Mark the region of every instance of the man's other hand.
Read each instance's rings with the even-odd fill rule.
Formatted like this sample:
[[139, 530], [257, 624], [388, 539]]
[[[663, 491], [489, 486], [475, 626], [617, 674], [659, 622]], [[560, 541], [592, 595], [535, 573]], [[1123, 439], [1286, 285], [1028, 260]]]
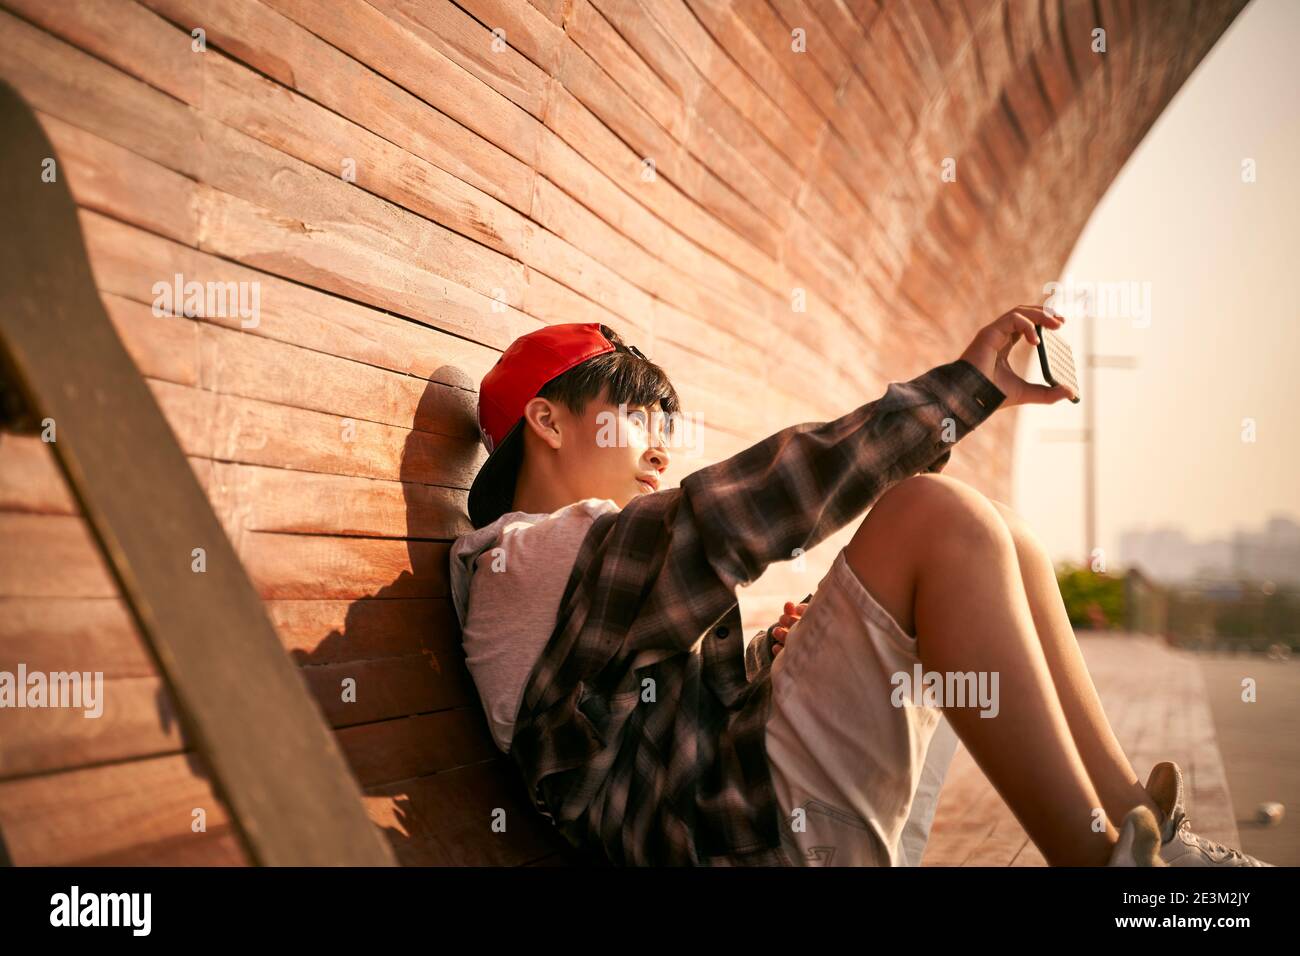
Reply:
[[772, 630], [774, 643], [773, 650], [773, 658], [781, 653], [790, 630], [802, 616], [808, 604], [787, 601], [784, 608], [784, 612]]

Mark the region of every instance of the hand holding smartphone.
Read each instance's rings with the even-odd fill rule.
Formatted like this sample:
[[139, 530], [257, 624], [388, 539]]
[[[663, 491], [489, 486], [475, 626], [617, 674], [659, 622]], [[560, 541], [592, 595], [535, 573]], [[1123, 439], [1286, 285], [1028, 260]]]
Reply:
[[[1073, 361], [1068, 345], [1054, 333], [1066, 320], [1042, 306], [1022, 305], [1009, 310], [979, 330], [959, 358], [983, 374], [1004, 395], [1003, 408], [1027, 404], [1053, 404], [1071, 396], [1073, 401], [1078, 402], [1077, 382], [1072, 373]], [[1050, 384], [1031, 383], [1014, 368], [1010, 353], [1022, 339], [1039, 346], [1045, 377]]]

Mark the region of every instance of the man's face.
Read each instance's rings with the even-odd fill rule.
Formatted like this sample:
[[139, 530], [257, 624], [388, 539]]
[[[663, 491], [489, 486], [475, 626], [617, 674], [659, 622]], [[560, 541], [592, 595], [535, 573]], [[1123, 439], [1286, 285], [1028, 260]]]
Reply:
[[555, 470], [552, 479], [562, 488], [567, 499], [573, 501], [589, 498], [610, 499], [622, 507], [640, 495], [654, 492], [664, 486], [664, 474], [670, 463], [664, 432], [667, 422], [659, 404], [619, 406], [608, 402], [607, 393], [589, 402], [581, 414], [575, 415], [559, 402], [551, 402], [549, 414], [539, 415], [537, 421], [542, 428], [543, 446], [539, 450], [554, 462]]

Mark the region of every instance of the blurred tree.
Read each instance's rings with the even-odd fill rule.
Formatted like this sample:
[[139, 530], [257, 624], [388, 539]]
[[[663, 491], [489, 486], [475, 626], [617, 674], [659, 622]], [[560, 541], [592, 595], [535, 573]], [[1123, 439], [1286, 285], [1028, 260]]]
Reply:
[[1093, 571], [1088, 568], [1066, 562], [1056, 566], [1056, 571], [1058, 583], [1071, 624], [1077, 628], [1092, 629], [1122, 628], [1125, 614], [1124, 582], [1122, 577]]

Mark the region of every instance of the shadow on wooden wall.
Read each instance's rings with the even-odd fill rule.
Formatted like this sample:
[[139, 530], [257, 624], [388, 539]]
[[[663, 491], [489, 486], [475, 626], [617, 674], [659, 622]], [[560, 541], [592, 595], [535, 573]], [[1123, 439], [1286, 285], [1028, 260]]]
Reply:
[[[448, 594], [448, 546], [443, 529], [463, 523], [463, 509], [440, 495], [431, 480], [434, 449], [428, 435], [447, 429], [446, 407], [437, 394], [442, 385], [428, 384], [402, 451], [400, 475], [406, 510], [405, 543], [409, 566], [390, 582], [348, 606], [342, 629], [330, 629], [310, 652], [292, 653], [321, 703], [368, 798], [372, 818], [383, 827], [402, 863], [410, 865], [558, 863], [583, 860], [532, 807], [513, 762], [497, 749], [465, 662], [458, 623]], [[343, 680], [356, 680], [357, 702], [342, 702]], [[506, 833], [493, 831], [494, 810], [505, 810]], [[432, 378], [464, 377], [457, 369], [442, 368]], [[466, 467], [477, 461], [477, 447], [465, 448]]]

